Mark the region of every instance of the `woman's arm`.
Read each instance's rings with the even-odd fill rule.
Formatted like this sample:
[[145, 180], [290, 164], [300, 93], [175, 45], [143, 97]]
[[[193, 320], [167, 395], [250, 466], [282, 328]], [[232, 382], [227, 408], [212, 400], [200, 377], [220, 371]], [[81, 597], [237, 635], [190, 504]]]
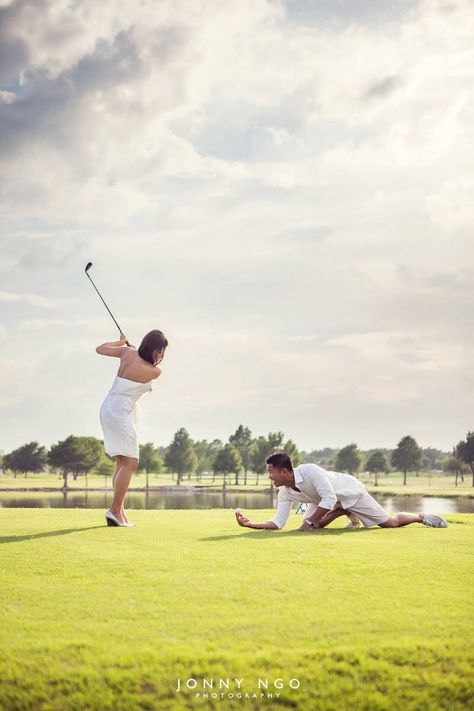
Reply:
[[107, 342], [100, 345], [96, 347], [96, 352], [101, 355], [117, 357], [121, 357], [122, 355], [127, 349], [126, 342], [127, 344], [127, 339], [122, 333], [120, 340], [115, 342]]

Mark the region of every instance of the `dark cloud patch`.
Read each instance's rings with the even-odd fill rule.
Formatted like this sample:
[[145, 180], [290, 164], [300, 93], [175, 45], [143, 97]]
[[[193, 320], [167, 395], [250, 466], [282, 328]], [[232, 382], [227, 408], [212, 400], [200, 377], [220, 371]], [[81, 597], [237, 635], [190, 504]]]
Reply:
[[[30, 65], [31, 55], [27, 39], [30, 28], [34, 28], [40, 22], [47, 22], [48, 13], [51, 9], [51, 3], [46, 0], [15, 0], [7, 6], [0, 8], [0, 88], [4, 88], [2, 84], [11, 84], [17, 81], [20, 73], [26, 71]], [[54, 44], [56, 36], [53, 32], [47, 40], [50, 44]]]
[[[5, 7], [0, 7], [0, 84], [2, 89], [4, 84], [12, 84], [20, 72], [28, 65], [29, 57], [29, 51], [26, 42], [15, 34], [15, 27], [19, 21], [19, 17], [22, 11], [28, 4], [23, 0], [18, 0]], [[41, 4], [41, 0], [38, 0], [38, 4]]]
[[111, 44], [103, 41], [98, 44], [94, 53], [84, 58], [72, 69], [64, 74], [64, 81], [74, 87], [76, 93], [83, 94], [97, 89], [106, 90], [112, 87], [130, 83], [144, 72], [143, 64], [139, 57], [138, 51], [133, 38], [133, 32], [120, 32]]
[[[25, 42], [19, 38], [7, 37], [3, 37], [0, 29], [0, 88], [5, 90], [14, 80], [18, 75], [24, 66], [28, 64], [29, 55], [28, 48]], [[1, 16], [0, 18], [0, 26], [1, 24]]]
[[394, 93], [403, 84], [398, 76], [389, 76], [371, 85], [365, 93], [363, 97], [370, 100], [375, 99], [383, 99]]
[[[118, 33], [112, 42], [99, 41], [93, 52], [56, 78], [52, 80], [45, 70], [31, 70], [26, 73], [28, 90], [15, 101], [9, 104], [0, 104], [0, 134], [2, 138], [4, 156], [15, 154], [19, 147], [25, 144], [42, 142], [66, 150], [81, 143], [81, 136], [93, 122], [100, 120], [88, 102], [92, 93], [99, 90], [104, 92], [103, 102], [110, 101], [115, 109], [119, 100], [115, 94], [110, 99], [106, 93], [121, 85], [133, 85], [147, 73], [150, 67], [142, 60], [132, 29]], [[153, 50], [164, 66], [177, 52], [183, 37], [179, 30], [169, 30], [169, 37], [163, 31], [154, 41]]]

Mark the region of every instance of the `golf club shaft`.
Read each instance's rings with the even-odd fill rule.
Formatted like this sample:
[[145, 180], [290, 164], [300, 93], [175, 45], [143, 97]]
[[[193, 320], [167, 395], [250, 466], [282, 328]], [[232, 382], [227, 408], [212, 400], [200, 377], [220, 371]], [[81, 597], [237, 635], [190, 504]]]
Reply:
[[[114, 322], [118, 329], [120, 334], [123, 334], [123, 332], [115, 318], [106, 303], [89, 274], [86, 271], [86, 274], [90, 281], [100, 298], [107, 310]], [[126, 343], [129, 347], [130, 345], [128, 341], [127, 340]]]

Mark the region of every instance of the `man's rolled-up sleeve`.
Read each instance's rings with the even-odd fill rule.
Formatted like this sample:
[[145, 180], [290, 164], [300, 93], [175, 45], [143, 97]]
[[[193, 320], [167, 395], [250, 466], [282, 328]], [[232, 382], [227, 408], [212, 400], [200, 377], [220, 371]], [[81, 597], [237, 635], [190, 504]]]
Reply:
[[318, 506], [325, 509], [333, 510], [333, 509], [337, 502], [337, 496], [331, 483], [327, 476], [321, 471], [311, 471], [311, 478], [313, 485], [321, 498]]
[[278, 502], [277, 508], [274, 516], [271, 520], [279, 529], [283, 528], [287, 521], [289, 517], [291, 510], [292, 506], [292, 502], [287, 500], [283, 500]]

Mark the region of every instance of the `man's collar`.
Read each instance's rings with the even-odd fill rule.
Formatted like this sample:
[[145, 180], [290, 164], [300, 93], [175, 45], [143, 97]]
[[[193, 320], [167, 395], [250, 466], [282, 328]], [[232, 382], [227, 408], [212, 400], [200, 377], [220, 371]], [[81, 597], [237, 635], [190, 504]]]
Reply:
[[303, 477], [301, 473], [299, 471], [293, 470], [294, 479], [295, 481], [294, 485], [289, 487], [290, 488], [294, 490], [300, 491], [300, 490], [297, 485], [302, 482], [303, 482]]
[[299, 483], [303, 482], [303, 477], [301, 473], [295, 469], [294, 468], [294, 473], [295, 485], [297, 485]]

